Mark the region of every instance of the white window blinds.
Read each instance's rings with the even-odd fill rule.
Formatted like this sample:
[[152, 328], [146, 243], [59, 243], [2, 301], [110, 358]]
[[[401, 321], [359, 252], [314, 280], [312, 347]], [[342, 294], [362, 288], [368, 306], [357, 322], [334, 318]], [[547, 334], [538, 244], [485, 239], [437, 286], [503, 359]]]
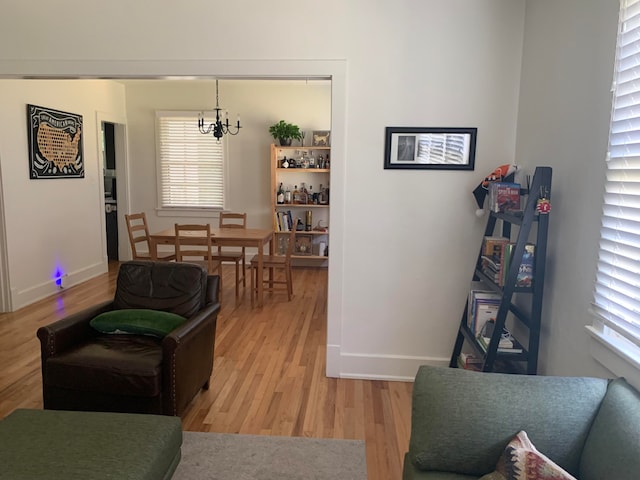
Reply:
[[204, 135], [199, 132], [197, 124], [198, 112], [157, 112], [157, 147], [159, 182], [159, 208], [224, 208], [224, 141], [219, 142], [211, 135]]
[[622, 0], [614, 80], [614, 95], [610, 131], [609, 150], [606, 161], [606, 180], [599, 255], [593, 305], [593, 310], [599, 321], [595, 324], [604, 334], [619, 335], [635, 346], [640, 346], [640, 0]]

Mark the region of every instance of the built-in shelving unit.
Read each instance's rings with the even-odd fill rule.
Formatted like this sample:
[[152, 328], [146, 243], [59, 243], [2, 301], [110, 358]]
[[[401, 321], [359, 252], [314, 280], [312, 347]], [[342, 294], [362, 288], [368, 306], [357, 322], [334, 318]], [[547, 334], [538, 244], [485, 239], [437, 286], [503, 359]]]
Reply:
[[[271, 144], [271, 200], [274, 230], [276, 237], [276, 255], [285, 253], [290, 224], [294, 224], [297, 217], [305, 229], [297, 232], [293, 258], [297, 260], [313, 260], [322, 263], [328, 259], [329, 222], [330, 202], [329, 191], [330, 169], [330, 146], [282, 146]], [[298, 202], [294, 195], [296, 188], [301, 192], [304, 187], [307, 191], [305, 195], [308, 199], [305, 204]], [[289, 192], [286, 198], [277, 198], [280, 186]]]

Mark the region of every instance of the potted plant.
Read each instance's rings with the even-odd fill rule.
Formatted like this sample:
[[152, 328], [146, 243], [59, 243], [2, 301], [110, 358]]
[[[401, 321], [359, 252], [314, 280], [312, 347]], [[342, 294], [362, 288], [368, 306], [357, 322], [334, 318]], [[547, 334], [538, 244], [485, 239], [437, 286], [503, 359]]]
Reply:
[[302, 134], [298, 126], [290, 123], [285, 122], [284, 120], [280, 120], [279, 122], [269, 127], [269, 132], [275, 140], [277, 138], [281, 146], [290, 146], [293, 139], [302, 140]]

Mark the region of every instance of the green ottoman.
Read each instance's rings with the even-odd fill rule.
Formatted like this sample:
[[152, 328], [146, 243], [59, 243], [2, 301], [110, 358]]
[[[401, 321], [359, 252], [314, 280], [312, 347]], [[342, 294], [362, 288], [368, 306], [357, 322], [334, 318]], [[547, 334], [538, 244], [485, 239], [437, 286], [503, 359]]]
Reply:
[[181, 421], [178, 417], [138, 414], [19, 409], [0, 421], [0, 477], [15, 480], [89, 480], [167, 480], [171, 478], [179, 462], [182, 437]]

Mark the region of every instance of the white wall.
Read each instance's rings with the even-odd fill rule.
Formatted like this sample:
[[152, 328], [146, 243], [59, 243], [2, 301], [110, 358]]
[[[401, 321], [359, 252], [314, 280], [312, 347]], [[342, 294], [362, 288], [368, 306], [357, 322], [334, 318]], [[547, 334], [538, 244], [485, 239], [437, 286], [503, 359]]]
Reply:
[[[331, 86], [329, 81], [257, 80], [219, 80], [220, 106], [229, 110], [230, 121], [235, 121], [236, 114], [240, 114], [242, 128], [237, 136], [226, 136], [229, 164], [227, 206], [229, 210], [247, 212], [249, 225], [258, 228], [271, 228], [273, 221], [270, 192], [270, 145], [274, 140], [268, 132], [268, 127], [282, 119], [300, 126], [307, 133], [306, 144], [310, 144], [312, 130], [329, 130], [331, 120]], [[127, 126], [128, 124], [131, 185], [131, 212], [146, 211], [151, 230], [157, 230], [172, 227], [174, 223], [184, 222], [182, 217], [155, 216], [157, 190], [155, 180], [156, 167], [155, 144], [155, 110], [211, 110], [215, 105], [215, 81], [193, 80], [180, 81], [136, 80], [126, 82]], [[204, 218], [192, 220], [214, 222], [211, 218]]]
[[[420, 363], [448, 363], [483, 225], [474, 215], [473, 188], [494, 166], [514, 160], [525, 0], [357, 0], [353, 1], [327, 0], [320, 5], [286, 0], [223, 3], [199, 0], [155, 2], [154, 8], [121, 0], [107, 4], [70, 0], [63, 4], [42, 4], [35, 10], [25, 3], [12, 2], [4, 7], [0, 23], [0, 45], [11, 45], [11, 50], [0, 50], [0, 75], [39, 74], [129, 75], [139, 73], [217, 74], [216, 65], [226, 74], [312, 72], [328, 62], [344, 62], [345, 68], [332, 83], [332, 136], [336, 153], [332, 155], [332, 240], [329, 273], [329, 325], [328, 370], [331, 375], [411, 379]], [[415, 172], [382, 170], [385, 126], [478, 126], [476, 172], [419, 171]], [[133, 205], [147, 206], [147, 195], [133, 198]], [[56, 42], [51, 41], [51, 25], [56, 25]]]
[[541, 341], [540, 372], [548, 374], [610, 376], [590, 355], [589, 338], [583, 327], [593, 321], [588, 312], [595, 275], [601, 213], [604, 188], [605, 156], [607, 148], [619, 0], [537, 0], [527, 2], [516, 157], [524, 165], [548, 165], [553, 167], [552, 196], [545, 296]]
[[[57, 291], [53, 278], [58, 267], [69, 276], [64, 280], [69, 286], [106, 271], [106, 252], [104, 242], [104, 203], [101, 195], [102, 161], [98, 155], [97, 112], [109, 112], [118, 116], [124, 116], [124, 87], [109, 81], [0, 80], [0, 157], [2, 173], [2, 191], [5, 208], [6, 244], [12, 307], [16, 309]], [[84, 179], [61, 179], [31, 180], [29, 176], [26, 107], [28, 103], [83, 115], [83, 140], [85, 175]]]

